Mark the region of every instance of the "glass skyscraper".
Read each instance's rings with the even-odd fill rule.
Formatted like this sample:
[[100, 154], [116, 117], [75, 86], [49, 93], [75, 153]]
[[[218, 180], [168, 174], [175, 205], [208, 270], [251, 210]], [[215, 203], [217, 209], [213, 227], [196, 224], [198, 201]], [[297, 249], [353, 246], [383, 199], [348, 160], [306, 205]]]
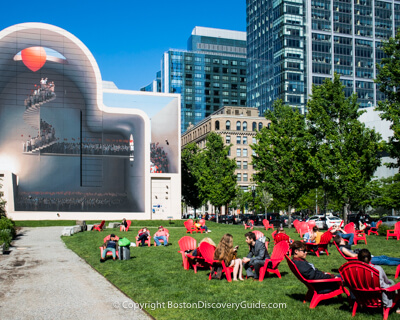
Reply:
[[261, 114], [272, 106], [274, 100], [280, 99], [304, 112], [308, 95], [311, 94], [312, 84], [321, 84], [325, 78], [332, 78], [334, 71], [340, 75], [347, 96], [357, 92], [360, 108], [375, 106], [382, 96], [373, 81], [376, 75], [375, 64], [383, 58], [382, 42], [395, 34], [400, 22], [400, 2], [394, 1], [360, 0], [309, 0], [305, 1], [295, 0], [247, 0], [247, 42], [248, 64], [247, 103], [248, 107], [257, 107]]
[[224, 106], [246, 106], [246, 33], [235, 31], [199, 27], [195, 27], [188, 41], [187, 51], [171, 49], [164, 53], [161, 65], [161, 91], [167, 93], [181, 93], [181, 132], [185, 132], [190, 123], [194, 125]]

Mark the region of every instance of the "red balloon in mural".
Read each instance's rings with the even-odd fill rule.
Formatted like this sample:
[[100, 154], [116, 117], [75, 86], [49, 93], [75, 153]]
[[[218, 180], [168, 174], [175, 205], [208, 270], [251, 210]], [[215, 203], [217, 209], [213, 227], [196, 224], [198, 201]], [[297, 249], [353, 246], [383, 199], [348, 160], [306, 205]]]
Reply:
[[21, 51], [21, 54], [22, 60], [25, 66], [34, 72], [38, 71], [45, 63], [46, 61], [46, 53], [43, 47], [31, 47], [25, 49]]

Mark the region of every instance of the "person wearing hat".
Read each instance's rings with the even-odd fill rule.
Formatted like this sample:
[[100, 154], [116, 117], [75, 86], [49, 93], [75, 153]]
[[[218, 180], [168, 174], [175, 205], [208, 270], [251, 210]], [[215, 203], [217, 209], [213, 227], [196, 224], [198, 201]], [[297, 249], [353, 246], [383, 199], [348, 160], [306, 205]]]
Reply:
[[100, 262], [104, 262], [106, 257], [107, 253], [111, 251], [113, 258], [113, 260], [116, 260], [116, 251], [118, 248], [118, 242], [117, 237], [113, 234], [111, 234], [109, 240], [106, 241], [103, 245], [104, 251], [103, 249], [102, 255], [102, 259], [101, 257]]
[[156, 244], [156, 246], [160, 246], [161, 245], [160, 240], [163, 240], [164, 244], [164, 246], [168, 246], [168, 242], [167, 237], [168, 234], [163, 227], [164, 226], [159, 226], [158, 230], [154, 235], [154, 240]]

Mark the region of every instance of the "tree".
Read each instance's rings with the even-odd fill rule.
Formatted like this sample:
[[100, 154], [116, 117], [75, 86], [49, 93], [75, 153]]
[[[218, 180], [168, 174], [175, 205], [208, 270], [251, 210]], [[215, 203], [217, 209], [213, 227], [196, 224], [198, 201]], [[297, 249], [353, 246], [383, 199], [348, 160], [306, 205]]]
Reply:
[[262, 190], [259, 197], [260, 199], [260, 201], [263, 206], [265, 210], [265, 219], [267, 219], [267, 213], [268, 207], [272, 204], [273, 200], [273, 195], [268, 192], [269, 191], [263, 190]]
[[288, 209], [289, 219], [291, 216], [291, 210], [298, 200], [310, 187], [310, 178], [311, 172], [308, 162], [309, 158], [307, 137], [304, 116], [290, 106], [283, 105], [280, 99], [273, 104], [273, 111], [267, 111], [266, 116], [271, 122], [269, 127], [264, 127], [256, 136], [258, 143], [251, 146], [256, 153], [253, 157], [253, 165], [255, 165], [257, 172], [254, 176], [254, 180], [260, 188], [273, 194], [276, 201], [283, 204]]
[[182, 187], [182, 199], [186, 205], [194, 208], [194, 212], [196, 217], [196, 209], [200, 207], [203, 203], [203, 201], [200, 197], [200, 192], [198, 186], [197, 187], [198, 181], [198, 166], [197, 164], [199, 156], [199, 149], [195, 143], [190, 143], [182, 150], [181, 159], [181, 165]]
[[389, 140], [386, 146], [386, 149], [391, 157], [397, 161], [394, 163], [387, 164], [389, 167], [398, 168], [400, 167], [400, 90], [399, 92], [400, 84], [400, 30], [394, 38], [390, 38], [388, 42], [384, 42], [383, 46], [383, 50], [386, 55], [377, 66], [377, 77], [375, 81], [378, 85], [379, 89], [385, 95], [386, 100], [378, 102], [377, 111], [381, 111], [380, 115], [381, 119], [389, 121], [391, 123], [390, 128], [393, 132], [393, 136], [389, 137]]
[[250, 192], [247, 192], [238, 186], [236, 188], [236, 194], [234, 199], [232, 199], [231, 204], [234, 208], [240, 208], [241, 212], [244, 213], [244, 208], [252, 202], [252, 197]]
[[[6, 213], [6, 209], [5, 208], [6, 202], [3, 198], [3, 195], [1, 191], [0, 194], [0, 218], [3, 217], [7, 217]], [[2, 184], [0, 184], [0, 189], [2, 188]], [[1, 182], [1, 178], [0, 180]]]
[[201, 151], [198, 163], [197, 175], [200, 198], [208, 200], [213, 206], [220, 207], [228, 203], [235, 197], [236, 191], [236, 185], [237, 179], [235, 174], [236, 164], [234, 159], [229, 159], [228, 157], [230, 146], [224, 146], [223, 140], [218, 134], [211, 132], [207, 137], [205, 149]]
[[380, 135], [372, 129], [368, 129], [358, 118], [363, 112], [358, 110], [357, 97], [356, 93], [346, 100], [343, 86], [340, 81], [340, 77], [335, 73], [333, 80], [327, 78], [321, 86], [313, 86], [311, 98], [308, 102], [307, 107], [308, 111], [307, 118], [308, 131], [311, 137], [311, 162], [317, 174], [317, 179], [326, 192], [339, 202], [343, 209], [345, 224], [351, 200], [357, 196], [371, 179], [380, 162], [378, 154], [383, 148], [380, 142]]

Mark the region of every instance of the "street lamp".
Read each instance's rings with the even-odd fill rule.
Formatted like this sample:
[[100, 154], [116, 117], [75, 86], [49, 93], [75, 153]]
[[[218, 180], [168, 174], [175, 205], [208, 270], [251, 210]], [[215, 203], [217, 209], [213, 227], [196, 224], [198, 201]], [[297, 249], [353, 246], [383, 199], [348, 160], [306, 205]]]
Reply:
[[255, 193], [256, 187], [253, 183], [253, 185], [251, 185], [252, 196], [253, 200], [253, 213], [254, 215], [255, 205]]

